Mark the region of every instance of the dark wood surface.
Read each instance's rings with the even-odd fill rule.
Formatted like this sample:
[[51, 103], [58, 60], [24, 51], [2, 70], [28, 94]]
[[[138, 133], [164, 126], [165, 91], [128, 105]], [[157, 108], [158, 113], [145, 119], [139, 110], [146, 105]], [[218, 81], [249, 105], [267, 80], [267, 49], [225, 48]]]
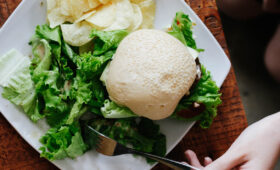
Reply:
[[[210, 129], [204, 130], [202, 129], [196, 124], [184, 138], [173, 150], [167, 157], [180, 161], [186, 160], [183, 153], [187, 149], [192, 149], [198, 154], [201, 161], [205, 156], [209, 156], [215, 159], [222, 155], [230, 146], [247, 125], [247, 122], [236, 81], [235, 75], [232, 68], [221, 89], [223, 103], [219, 108], [218, 115]], [[6, 120], [0, 113], [0, 169], [19, 169], [34, 170], [38, 169], [43, 170], [57, 169], [56, 167], [46, 160], [39, 157], [39, 155], [28, 143], [24, 141], [10, 124]], [[185, 0], [199, 16], [207, 26], [225, 51], [227, 55], [229, 55], [221, 22], [216, 5], [215, 0]], [[22, 0], [0, 0], [0, 26], [2, 26], [9, 16], [21, 1]], [[154, 168], [154, 170], [166, 170], [169, 168], [159, 165]]]

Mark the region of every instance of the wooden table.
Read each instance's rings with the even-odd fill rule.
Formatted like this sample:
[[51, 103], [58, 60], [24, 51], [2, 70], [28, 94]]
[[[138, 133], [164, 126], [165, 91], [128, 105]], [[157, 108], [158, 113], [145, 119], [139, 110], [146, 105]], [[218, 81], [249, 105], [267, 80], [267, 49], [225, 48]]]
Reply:
[[[168, 156], [170, 158], [180, 161], [186, 160], [185, 159], [183, 154], [186, 149], [192, 149], [198, 154], [201, 161], [205, 156], [209, 156], [215, 159], [224, 153], [247, 125], [247, 122], [236, 81], [235, 75], [232, 68], [221, 89], [223, 103], [219, 108], [219, 113], [210, 129], [204, 130], [197, 125], [194, 126], [191, 130]], [[40, 158], [38, 153], [22, 139], [11, 125], [10, 125], [0, 113], [0, 169], [15, 169], [38, 170], [36, 169], [44, 170], [57, 169], [56, 167], [43, 158]], [[199, 16], [211, 31], [227, 54], [229, 54], [226, 43], [220, 18], [216, 6], [215, 0], [185, 0]], [[1, 27], [9, 16], [21, 1], [22, 0], [0, 0], [0, 25]], [[156, 170], [166, 170], [169, 168], [159, 165], [153, 169]]]

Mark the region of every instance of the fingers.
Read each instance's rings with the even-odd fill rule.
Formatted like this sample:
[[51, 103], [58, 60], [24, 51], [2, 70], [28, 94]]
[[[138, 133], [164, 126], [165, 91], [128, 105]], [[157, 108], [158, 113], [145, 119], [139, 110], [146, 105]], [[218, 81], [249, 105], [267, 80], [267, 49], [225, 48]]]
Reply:
[[204, 166], [206, 166], [212, 163], [213, 162], [211, 158], [209, 157], [205, 157], [204, 160]]
[[[185, 153], [185, 155], [187, 159], [190, 164], [191, 165], [198, 168], [202, 169], [204, 168], [199, 161], [197, 157], [196, 153], [191, 150], [187, 150]], [[212, 163], [213, 162], [211, 158], [209, 157], [205, 157], [204, 160], [204, 166], [206, 166]]]
[[205, 166], [205, 170], [229, 170], [234, 168], [243, 163], [244, 163], [245, 160], [243, 156], [237, 156], [236, 154], [227, 152], [225, 154], [210, 164], [206, 167]]
[[203, 167], [200, 163], [195, 153], [191, 150], [187, 150], [185, 153], [185, 155], [189, 163], [193, 166], [199, 168], [203, 168]]
[[[244, 156], [239, 155], [231, 152], [226, 152], [226, 153], [215, 161], [213, 162], [211, 158], [207, 157], [204, 158], [204, 162], [205, 170], [229, 170], [239, 165], [245, 161]], [[196, 154], [191, 150], [187, 150], [185, 153], [185, 155], [188, 161], [192, 166], [202, 169], [204, 168], [199, 161]]]
[[220, 157], [211, 164], [209, 164], [206, 168], [205, 166], [205, 170], [222, 170], [220, 169], [228, 170], [232, 168], [233, 166], [234, 168], [234, 164], [231, 164], [233, 163], [229, 161], [231, 160], [226, 160], [222, 157]]

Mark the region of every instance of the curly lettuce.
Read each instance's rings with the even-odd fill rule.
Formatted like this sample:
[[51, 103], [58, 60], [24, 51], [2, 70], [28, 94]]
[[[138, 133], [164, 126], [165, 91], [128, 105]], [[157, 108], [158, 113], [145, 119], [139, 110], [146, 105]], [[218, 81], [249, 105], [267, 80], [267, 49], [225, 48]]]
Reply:
[[102, 73], [108, 62], [112, 57], [114, 53], [113, 51], [108, 51], [102, 55], [96, 56], [91, 53], [92, 52], [86, 53], [81, 54], [77, 61], [77, 66], [79, 71], [81, 75], [83, 75], [85, 79], [90, 79], [95, 77], [99, 77]]
[[96, 55], [100, 55], [106, 52], [111, 50], [115, 50], [118, 46], [122, 39], [128, 35], [129, 33], [128, 31], [124, 30], [105, 31], [100, 31], [95, 29], [91, 31], [90, 38], [93, 38], [94, 44], [93, 54]]
[[[215, 82], [211, 79], [211, 75], [209, 71], [206, 71], [206, 69], [202, 64], [201, 69], [202, 76], [201, 78], [197, 84], [191, 90], [189, 95], [183, 97], [177, 107], [174, 114], [171, 117], [183, 120], [195, 121], [199, 121], [202, 128], [209, 128], [217, 114], [217, 107], [222, 103], [221, 98], [220, 100], [221, 95], [219, 92], [220, 89], [217, 86]], [[194, 103], [205, 106], [204, 107], [204, 108], [200, 114], [195, 116], [191, 118], [185, 118], [180, 115], [179, 112], [190, 109]]]
[[115, 118], [123, 118], [134, 117], [138, 117], [137, 115], [132, 112], [129, 108], [120, 106], [118, 105], [114, 102], [108, 99], [104, 101], [104, 105], [105, 106], [101, 107], [101, 111], [102, 115], [106, 118], [114, 119]]
[[56, 128], [53, 128], [49, 129], [45, 135], [41, 137], [40, 142], [44, 145], [40, 148], [41, 152], [42, 150], [41, 157], [47, 158], [49, 160], [56, 160], [66, 158], [66, 157], [75, 158], [81, 155], [86, 151], [88, 147], [84, 142], [81, 133], [80, 126], [77, 122], [73, 124], [69, 125], [64, 125], [60, 127]]

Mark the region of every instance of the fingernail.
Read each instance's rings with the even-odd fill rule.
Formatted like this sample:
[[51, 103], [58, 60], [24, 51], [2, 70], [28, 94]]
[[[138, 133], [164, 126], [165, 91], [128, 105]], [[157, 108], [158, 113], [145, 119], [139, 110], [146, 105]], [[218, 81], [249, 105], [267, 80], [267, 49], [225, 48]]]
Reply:
[[208, 157], [203, 158], [207, 161], [210, 161], [213, 160], [209, 157]]
[[189, 150], [189, 149], [185, 151], [185, 154], [192, 153], [192, 150]]

